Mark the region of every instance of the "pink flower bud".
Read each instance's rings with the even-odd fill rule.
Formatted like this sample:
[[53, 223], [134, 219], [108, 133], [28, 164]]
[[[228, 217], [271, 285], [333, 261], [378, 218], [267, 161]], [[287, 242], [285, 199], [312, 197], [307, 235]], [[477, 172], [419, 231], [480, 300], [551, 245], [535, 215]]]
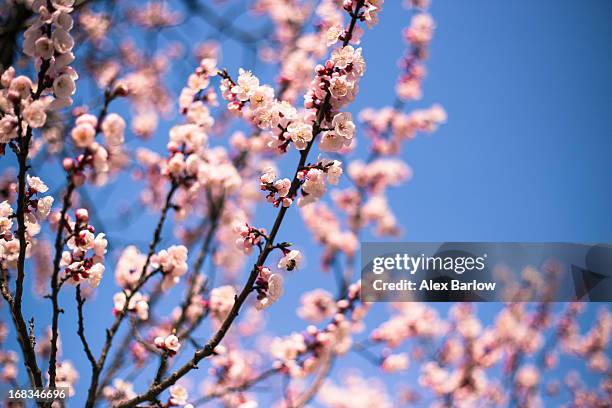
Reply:
[[70, 158], [64, 158], [62, 163], [63, 167], [66, 171], [70, 171], [73, 169], [74, 165], [74, 160]]
[[128, 95], [129, 91], [129, 89], [126, 83], [122, 82], [119, 82], [115, 87], [113, 91], [114, 96], [124, 97]]
[[89, 218], [88, 212], [86, 209], [82, 208], [81, 208], [76, 211], [76, 217], [78, 221], [85, 222], [85, 223], [88, 222]]

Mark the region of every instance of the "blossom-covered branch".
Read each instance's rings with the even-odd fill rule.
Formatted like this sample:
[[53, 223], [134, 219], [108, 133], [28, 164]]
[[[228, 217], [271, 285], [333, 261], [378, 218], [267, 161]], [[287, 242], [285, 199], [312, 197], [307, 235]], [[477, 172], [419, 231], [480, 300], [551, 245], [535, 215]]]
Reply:
[[[517, 271], [499, 270], [499, 275], [517, 282], [517, 290], [538, 292], [541, 303], [493, 305], [481, 314], [476, 305], [460, 304], [442, 308], [424, 303], [371, 304], [363, 301], [357, 273], [359, 240], [401, 235], [405, 220], [395, 214], [397, 190], [414, 175], [404, 155], [413, 139], [437, 131], [448, 118], [441, 104], [423, 106], [426, 68], [436, 28], [427, 0], [413, 0], [383, 5], [383, 0], [255, 0], [209, 4], [201, 0], [170, 2], [36, 0], [2, 5], [1, 58], [11, 63], [0, 70], [0, 152], [4, 166], [0, 176], [0, 291], [7, 307], [0, 310], [0, 383], [10, 387], [66, 387], [71, 405], [168, 408], [218, 404], [232, 408], [325, 406], [332, 408], [436, 404], [442, 406], [534, 406], [564, 399], [578, 406], [605, 406], [610, 397], [609, 349], [612, 317], [609, 310], [581, 314], [582, 305], [550, 305], [550, 283], [558, 272], [553, 263]], [[579, 373], [592, 372], [586, 385], [574, 373], [558, 381], [558, 361], [577, 357], [583, 362]], [[386, 13], [396, 13], [406, 27], [402, 32], [392, 18], [377, 26]], [[398, 76], [394, 89], [384, 89], [381, 75]], [[355, 370], [353, 356], [368, 364], [368, 377]], [[404, 39], [406, 50], [393, 50], [389, 35]], [[365, 77], [365, 57], [378, 59]], [[361, 112], [347, 109], [359, 96]], [[363, 37], [366, 26], [380, 34]], [[374, 105], [384, 93], [387, 105]], [[427, 169], [418, 168], [414, 172], [426, 178]], [[401, 58], [397, 66], [386, 58]], [[419, 385], [402, 380], [415, 377]]]

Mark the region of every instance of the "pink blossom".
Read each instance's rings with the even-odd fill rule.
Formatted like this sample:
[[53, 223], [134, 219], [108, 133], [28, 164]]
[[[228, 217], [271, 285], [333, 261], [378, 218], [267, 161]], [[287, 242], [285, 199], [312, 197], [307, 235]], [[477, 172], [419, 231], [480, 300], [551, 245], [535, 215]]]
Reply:
[[101, 128], [107, 144], [110, 146], [115, 146], [123, 144], [124, 140], [124, 134], [126, 125], [124, 120], [118, 114], [112, 113], [105, 117], [102, 123]]
[[352, 117], [351, 113], [347, 112], [343, 112], [335, 115], [332, 121], [332, 125], [337, 135], [344, 137], [346, 139], [352, 139], [354, 135], [355, 131], [355, 126], [352, 121]]
[[329, 292], [321, 289], [317, 289], [313, 291], [305, 293], [301, 298], [301, 306], [298, 310], [298, 316], [303, 319], [315, 322], [319, 322], [331, 317], [336, 311], [336, 306], [332, 296]]
[[313, 137], [312, 130], [312, 125], [301, 122], [293, 122], [288, 126], [287, 131], [289, 136], [295, 145], [296, 149], [300, 150], [304, 150]]
[[259, 80], [249, 71], [245, 71], [241, 69], [238, 78], [236, 86], [232, 87], [231, 90], [236, 95], [239, 100], [244, 101], [249, 100], [249, 99], [259, 85]]
[[62, 74], [55, 79], [53, 83], [53, 90], [56, 96], [61, 99], [66, 99], [73, 95], [76, 90], [76, 86], [74, 80], [72, 76], [68, 74]]
[[381, 367], [385, 372], [390, 373], [406, 370], [408, 366], [408, 357], [405, 352], [398, 354], [393, 354], [385, 357], [382, 363]]
[[179, 385], [174, 385], [170, 387], [170, 404], [178, 406], [183, 406], [187, 404], [188, 394], [187, 390], [183, 386]]
[[46, 107], [43, 101], [38, 100], [34, 101], [30, 104], [24, 109], [23, 116], [30, 127], [34, 128], [40, 128], [45, 124], [47, 117], [45, 110]]
[[215, 316], [219, 320], [223, 320], [227, 315], [230, 311], [234, 303], [234, 298], [236, 294], [235, 288], [229, 285], [222, 286], [212, 289], [210, 296], [209, 305], [211, 311]]
[[516, 381], [519, 386], [526, 388], [532, 388], [538, 384], [540, 380], [540, 375], [538, 370], [532, 365], [523, 365], [518, 371], [516, 375]]
[[86, 148], [90, 147], [94, 141], [96, 134], [95, 128], [88, 123], [83, 123], [73, 128], [71, 132], [71, 136], [73, 141], [77, 147]]
[[11, 80], [8, 87], [9, 91], [16, 92], [21, 99], [25, 99], [29, 97], [32, 87], [32, 83], [29, 77], [23, 76], [17, 76]]
[[274, 188], [277, 190], [277, 194], [281, 197], [285, 197], [288, 193], [291, 185], [291, 181], [286, 178], [275, 181], [273, 184]]
[[151, 258], [152, 266], [160, 268], [164, 274], [164, 279], [163, 286], [165, 290], [179, 282], [180, 277], [186, 273], [188, 268], [187, 261], [188, 251], [186, 247], [182, 245], [174, 245], [165, 250], [161, 250]]
[[38, 177], [33, 177], [28, 175], [26, 176], [27, 182], [27, 183], [32, 190], [39, 193], [44, 193], [48, 191], [48, 186]]
[[177, 336], [172, 334], [165, 336], [159, 336], [154, 339], [154, 343], [156, 347], [168, 351], [172, 355], [176, 354], [180, 348], [181, 344]]
[[343, 69], [353, 62], [355, 50], [351, 45], [335, 49], [331, 55], [331, 60], [334, 64], [334, 66], [338, 68]]

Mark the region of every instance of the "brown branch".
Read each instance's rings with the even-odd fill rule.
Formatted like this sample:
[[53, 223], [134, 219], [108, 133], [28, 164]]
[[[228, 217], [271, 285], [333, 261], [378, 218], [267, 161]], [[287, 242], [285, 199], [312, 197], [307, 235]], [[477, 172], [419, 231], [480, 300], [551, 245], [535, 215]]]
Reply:
[[298, 397], [296, 403], [289, 405], [289, 408], [302, 408], [312, 400], [316, 395], [320, 389], [328, 375], [333, 365], [335, 359], [335, 355], [331, 351], [330, 355], [324, 360], [320, 369], [316, 377], [307, 390]]
[[[126, 361], [125, 356], [125, 351], [134, 337], [131, 332], [127, 332], [121, 341], [116, 353], [114, 355], [98, 388], [96, 399], [100, 397], [101, 390], [106, 386], [110, 384], [115, 374], [121, 369], [124, 362]], [[161, 284], [158, 284], [154, 290], [150, 299], [149, 305], [150, 311], [160, 298], [159, 295], [161, 292]], [[137, 329], [145, 321], [138, 320], [132, 329]]]
[[168, 352], [164, 352], [160, 358], [160, 362], [159, 366], [155, 375], [153, 384], [157, 384], [161, 381], [164, 374], [168, 365], [169, 354]]
[[92, 367], [96, 366], [96, 361], [94, 357], [85, 335], [84, 321], [83, 312], [83, 307], [85, 300], [81, 295], [81, 291], [80, 284], [76, 286], [75, 296], [77, 304], [78, 316], [78, 328], [77, 333], [80, 339], [88, 359]]
[[210, 393], [200, 398], [193, 403], [194, 406], [198, 406], [210, 401], [224, 396], [231, 393], [244, 391], [250, 388], [260, 382], [281, 371], [285, 366], [281, 366], [277, 368], [275, 367], [264, 371], [255, 377], [240, 384], [239, 385], [227, 387], [222, 390]]
[[173, 180], [167, 194], [154, 234], [152, 241], [150, 243], [146, 260], [143, 266], [139, 280], [134, 288], [131, 288], [130, 294], [126, 294], [126, 301], [123, 309], [117, 315], [110, 329], [107, 329], [105, 342], [99, 358], [96, 365], [92, 370], [92, 375], [86, 403], [86, 408], [92, 408], [95, 403], [97, 392], [99, 379], [114, 338], [123, 320], [126, 315], [130, 300], [133, 296], [156, 272], [147, 274], [147, 270], [150, 264], [151, 259], [161, 238], [162, 229], [169, 209], [173, 207], [171, 203], [173, 196], [179, 186], [179, 182]]
[[0, 292], [5, 299], [11, 308], [14, 301], [14, 299], [8, 287], [8, 272], [5, 268], [1, 268], [0, 273]]
[[[142, 402], [152, 400], [163, 391], [174, 384], [182, 377], [192, 370], [197, 368], [197, 364], [203, 359], [213, 354], [214, 350], [225, 336], [239, 313], [242, 306], [252, 291], [259, 271], [259, 267], [263, 266], [274, 245], [274, 241], [282, 223], [288, 207], [281, 207], [267, 239], [264, 247], [251, 271], [247, 280], [235, 301], [228, 315], [217, 331], [204, 347], [196, 351], [191, 359], [172, 374], [158, 384], [152, 384], [148, 391], [130, 400], [120, 403], [115, 407], [120, 408], [133, 407]], [[330, 107], [331, 94], [328, 89], [325, 99], [318, 110], [313, 128], [313, 138], [308, 144], [305, 150], [300, 151], [300, 159], [295, 171], [293, 179], [287, 196], [291, 197], [295, 196], [300, 185], [298, 173], [305, 166], [307, 158], [317, 136], [322, 131], [321, 126], [326, 112]], [[358, 18], [360, 10], [364, 2], [360, 0], [357, 4], [355, 12], [351, 14], [351, 20], [343, 46], [348, 45]]]
[[[59, 295], [63, 282], [58, 282], [59, 278], [60, 266], [63, 250], [66, 243], [63, 236], [64, 228], [67, 224], [66, 216], [72, 204], [71, 197], [76, 188], [76, 185], [73, 176], [74, 170], [67, 175], [67, 188], [64, 196], [63, 201], [58, 228], [55, 239], [55, 252], [51, 282], [51, 294], [50, 298], [52, 302], [53, 314], [52, 313], [51, 346], [48, 371], [49, 375], [49, 384], [52, 388], [56, 386], [56, 365], [58, 348], [57, 344], [59, 331], [59, 316], [61, 312], [59, 305]], [[97, 117], [97, 124], [94, 137], [101, 132], [101, 124], [107, 113], [109, 105], [118, 95], [108, 88], [104, 94], [104, 101], [103, 106]]]
[[71, 205], [71, 196], [76, 187], [72, 177], [68, 174], [68, 185], [67, 190], [64, 196], [55, 242], [55, 253], [53, 265], [53, 270], [51, 280], [51, 291], [52, 313], [51, 346], [48, 371], [49, 375], [49, 381], [50, 387], [55, 387], [56, 383], [56, 366], [58, 346], [57, 347], [59, 319], [60, 310], [58, 297], [60, 289], [59, 274], [62, 255], [64, 245], [63, 238], [63, 231], [65, 226], [67, 213]]
[[[17, 221], [18, 225], [17, 234], [20, 245], [17, 264], [17, 274], [15, 294], [10, 307], [12, 319], [16, 328], [18, 340], [24, 359], [30, 382], [33, 387], [43, 387], [41, 370], [38, 366], [35, 351], [35, 340], [33, 333], [29, 333], [21, 310], [25, 275], [25, 262], [27, 246], [25, 216], [28, 204], [26, 200], [26, 176], [29, 168], [28, 161], [29, 148], [32, 137], [32, 128], [28, 125], [24, 131], [21, 118], [20, 105], [16, 102], [15, 111], [19, 125], [18, 151], [16, 153], [19, 166], [18, 181], [18, 194]], [[49, 60], [43, 59], [38, 74], [37, 90], [32, 97], [33, 101], [39, 99], [45, 87], [45, 77], [50, 65]], [[39, 403], [40, 407], [45, 404]]]
[[181, 306], [181, 312], [178, 319], [173, 325], [174, 329], [178, 331], [187, 318], [187, 310], [191, 304], [192, 298], [195, 295], [194, 290], [198, 281], [197, 278], [205, 261], [208, 254], [221, 217], [225, 201], [225, 195], [223, 193], [216, 204], [209, 193], [209, 214], [210, 224], [206, 235], [203, 241], [195, 263], [193, 269], [192, 273], [189, 279], [190, 283], [186, 296]]
[[[173, 326], [178, 332], [177, 335], [180, 339], [189, 337], [191, 332], [197, 328], [201, 322], [207, 317], [207, 312], [204, 313], [190, 325], [181, 331], [178, 331], [185, 321], [187, 308], [191, 305], [191, 298], [194, 296], [193, 289], [197, 281], [193, 278], [198, 275], [205, 260], [208, 254], [219, 223], [220, 218], [223, 212], [227, 199], [226, 195], [222, 194], [216, 203], [207, 189], [208, 201], [210, 206], [208, 216], [211, 221], [197, 258], [193, 268], [193, 274], [190, 280], [190, 284], [184, 300], [181, 305], [181, 313], [177, 321]], [[113, 376], [121, 367], [124, 361], [122, 352], [118, 352], [114, 357], [108, 371], [105, 376], [102, 383], [102, 388], [110, 383]], [[250, 153], [247, 149], [239, 153], [233, 160], [233, 164], [239, 172], [245, 167]], [[288, 82], [282, 82], [277, 90], [278, 100], [283, 100], [285, 92], [288, 90]], [[129, 334], [122, 341], [122, 349], [128, 346], [130, 341]], [[261, 133], [261, 129], [257, 128], [251, 137], [258, 137]], [[153, 302], [158, 298], [153, 296], [149, 305], [152, 310]], [[138, 325], [144, 322], [139, 321]]]

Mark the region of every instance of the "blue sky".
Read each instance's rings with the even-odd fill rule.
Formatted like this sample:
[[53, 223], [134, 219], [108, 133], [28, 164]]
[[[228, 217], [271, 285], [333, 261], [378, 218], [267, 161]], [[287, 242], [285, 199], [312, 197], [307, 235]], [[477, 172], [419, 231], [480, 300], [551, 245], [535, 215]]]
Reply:
[[[414, 171], [413, 181], [389, 193], [393, 210], [406, 231], [401, 239], [412, 241], [533, 241], [612, 242], [612, 190], [610, 186], [612, 139], [612, 82], [609, 77], [612, 70], [612, 3], [604, 0], [579, 3], [567, 1], [480, 1], [462, 2], [437, 0], [430, 9], [438, 25], [427, 66], [423, 100], [408, 105], [408, 109], [439, 103], [448, 111], [449, 122], [432, 135], [422, 136], [404, 146], [403, 155]], [[405, 50], [400, 30], [408, 24], [411, 13], [400, 7], [400, 1], [387, 0], [379, 25], [365, 33], [362, 44], [368, 67], [360, 86], [362, 92], [350, 109], [355, 114], [365, 107], [381, 107], [393, 103], [398, 60]], [[318, 249], [308, 237], [301, 234], [302, 222], [296, 211], [290, 211], [278, 237], [282, 240], [290, 239], [305, 252], [308, 260], [306, 268], [287, 277], [287, 296], [269, 311], [271, 332], [283, 335], [306, 326], [294, 314], [301, 293], [320, 286], [335, 291], [332, 277], [318, 271]], [[86, 304], [89, 336], [99, 338], [92, 345], [98, 354], [104, 329], [111, 323], [112, 268], [108, 269], [95, 303]], [[398, 381], [416, 385], [418, 371], [415, 367], [398, 379], [389, 380], [358, 357], [350, 354], [337, 364], [332, 377], [339, 378], [345, 366], [357, 366], [369, 377], [381, 377], [391, 389]], [[88, 366], [77, 339], [73, 320], [62, 317], [61, 324], [65, 355], [85, 373]], [[117, 231], [121, 244], [136, 243], [143, 249], [151, 236], [155, 214], [144, 214], [130, 229]], [[116, 220], [115, 205], [133, 202], [132, 182], [121, 182], [97, 196], [112, 194], [101, 214], [104, 218]], [[234, 73], [245, 60], [239, 46], [230, 40], [224, 43], [222, 65]], [[26, 315], [35, 314], [39, 321], [48, 321], [48, 302], [29, 299]], [[211, 31], [199, 20], [190, 22], [190, 38], [204, 39]], [[163, 123], [150, 146], [161, 152], [171, 123]], [[256, 225], [268, 226], [276, 212], [267, 207], [257, 212]], [[483, 303], [478, 308], [485, 321], [490, 321], [500, 305]], [[273, 69], [259, 65], [249, 67], [265, 81], [271, 82]], [[73, 293], [68, 289], [61, 299], [69, 317], [73, 313]], [[77, 386], [80, 395], [69, 406], [79, 406], [89, 380], [85, 374]], [[581, 322], [586, 327], [594, 321], [598, 305], [590, 305]], [[165, 229], [163, 246], [177, 243], [169, 228]], [[380, 321], [386, 306], [375, 307], [370, 321]], [[565, 372], [579, 363], [571, 358], [558, 369]], [[283, 170], [290, 172], [295, 156], [284, 161]], [[186, 78], [173, 76], [177, 92]], [[59, 174], [50, 166], [43, 169], [42, 176]], [[209, 325], [202, 325], [200, 337], [209, 337]], [[88, 100], [88, 87], [82, 86], [79, 97]], [[202, 380], [206, 371], [201, 369], [195, 378]], [[449, 305], [435, 305], [444, 314]], [[126, 108], [118, 103], [113, 109], [120, 112]], [[12, 163], [3, 158], [0, 168]], [[364, 240], [376, 239], [365, 233]], [[585, 373], [585, 382], [594, 379]], [[268, 394], [276, 394], [276, 384]]]

